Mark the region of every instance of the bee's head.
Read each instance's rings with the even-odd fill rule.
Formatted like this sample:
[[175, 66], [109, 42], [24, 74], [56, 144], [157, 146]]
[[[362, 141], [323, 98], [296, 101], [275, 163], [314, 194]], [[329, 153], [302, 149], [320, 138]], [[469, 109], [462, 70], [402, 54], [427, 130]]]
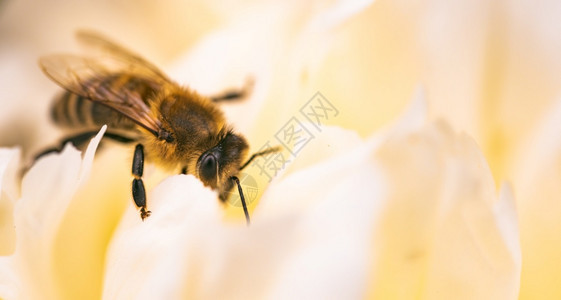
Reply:
[[227, 199], [222, 199], [225, 195], [233, 186], [230, 177], [238, 174], [241, 165], [248, 151], [248, 145], [246, 141], [243, 137], [232, 132], [228, 131], [220, 140], [217, 145], [202, 153], [198, 160], [196, 165], [197, 173], [196, 173], [199, 178], [206, 186], [210, 186], [211, 188], [220, 190], [220, 197], [222, 201]]

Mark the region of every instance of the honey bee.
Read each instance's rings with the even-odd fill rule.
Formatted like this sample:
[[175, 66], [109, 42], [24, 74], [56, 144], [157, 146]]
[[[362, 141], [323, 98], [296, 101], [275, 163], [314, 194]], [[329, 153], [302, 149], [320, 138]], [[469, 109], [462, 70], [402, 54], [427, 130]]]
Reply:
[[155, 66], [140, 56], [94, 32], [79, 31], [76, 39], [89, 48], [95, 49], [104, 55], [97, 57], [81, 56], [66, 54], [45, 56], [40, 59], [39, 63], [43, 72], [66, 91], [56, 99], [51, 113], [54, 121], [59, 126], [72, 128], [78, 133], [65, 139], [62, 144], [70, 142], [78, 146], [84, 144], [94, 136], [102, 125], [107, 124], [109, 129], [103, 138], [125, 143], [136, 143], [132, 164], [132, 196], [143, 220], [152, 214], [147, 208], [145, 187], [142, 179], [145, 157], [165, 168], [196, 176], [204, 185], [217, 191], [219, 199], [224, 203], [233, 187], [237, 185], [247, 223], [250, 219], [242, 189], [237, 176], [256, 157], [274, 152], [278, 148], [271, 148], [254, 154], [246, 160], [249, 147], [247, 140], [229, 125], [217, 103], [242, 98], [248, 91], [229, 92], [217, 97], [205, 97], [186, 87], [181, 86], [170, 79]]

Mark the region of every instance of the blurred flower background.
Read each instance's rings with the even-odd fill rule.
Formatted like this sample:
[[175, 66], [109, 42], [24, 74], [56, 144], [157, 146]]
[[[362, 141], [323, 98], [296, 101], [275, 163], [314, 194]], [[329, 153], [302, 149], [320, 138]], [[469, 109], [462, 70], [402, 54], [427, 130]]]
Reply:
[[[561, 30], [561, 4], [557, 1], [440, 1], [361, 1], [133, 1], [3, 0], [0, 5], [0, 145], [7, 148], [0, 152], [2, 176], [0, 207], [0, 287], [0, 298], [44, 296], [55, 298], [123, 298], [167, 291], [172, 295], [208, 297], [310, 296], [314, 295], [392, 298], [561, 298]], [[226, 207], [226, 218], [215, 201], [189, 201], [215, 197], [191, 177], [175, 176], [159, 184], [167, 176], [147, 165], [149, 191], [153, 190], [153, 217], [141, 224], [130, 200], [130, 148], [110, 144], [97, 154], [90, 175], [87, 157], [82, 162], [72, 148], [47, 159], [24, 179], [20, 194], [17, 171], [35, 151], [50, 145], [62, 135], [48, 121], [49, 102], [59, 89], [37, 67], [38, 56], [58, 52], [80, 53], [73, 34], [81, 28], [96, 29], [154, 62], [175, 80], [209, 96], [244, 84], [248, 77], [255, 78], [255, 88], [246, 102], [224, 106], [228, 119], [248, 138], [254, 152], [269, 141], [318, 90], [338, 111], [337, 117], [326, 120], [317, 136], [271, 184], [259, 203], [251, 206], [256, 222], [249, 229], [242, 225], [240, 207]], [[37, 231], [20, 231], [44, 220], [50, 227]], [[45, 194], [30, 192], [44, 180], [53, 188], [36, 188]], [[28, 199], [36, 199], [41, 206], [17, 204]]]

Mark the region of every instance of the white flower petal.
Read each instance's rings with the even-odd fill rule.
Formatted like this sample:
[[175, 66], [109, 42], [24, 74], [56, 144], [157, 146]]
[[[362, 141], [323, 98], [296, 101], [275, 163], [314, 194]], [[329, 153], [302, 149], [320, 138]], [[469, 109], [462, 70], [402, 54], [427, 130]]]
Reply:
[[[148, 202], [155, 215], [142, 224], [132, 203], [113, 242], [107, 274], [116, 281], [106, 280], [106, 297], [135, 295], [144, 298], [191, 297], [352, 297], [363, 297], [365, 282], [371, 281], [369, 294], [382, 297], [516, 298], [521, 267], [517, 220], [510, 187], [505, 184], [498, 199], [486, 162], [474, 142], [439, 123], [425, 124], [426, 105], [422, 101], [394, 127], [365, 141], [350, 131], [328, 126], [270, 187], [255, 215], [252, 228], [220, 222], [215, 194], [204, 189], [193, 177], [173, 177], [154, 190]], [[555, 56], [526, 55], [556, 48], [546, 43], [556, 36], [556, 6], [529, 3], [490, 5], [482, 1], [448, 4], [428, 2], [420, 5], [400, 1], [368, 7], [373, 1], [251, 3], [252, 9], [238, 3], [227, 4], [221, 15], [205, 11], [209, 4], [195, 4], [201, 13], [185, 22], [189, 24], [214, 16], [200, 26], [210, 29], [219, 22], [235, 25], [208, 38], [189, 57], [190, 68], [186, 82], [210, 92], [237, 85], [248, 75], [254, 75], [257, 82], [252, 101], [228, 111], [239, 131], [247, 133], [256, 122], [260, 125], [249, 138], [260, 141], [280, 127], [318, 88], [341, 109], [341, 119], [335, 121], [367, 134], [393, 117], [402, 105], [410, 85], [422, 77], [437, 107], [432, 110], [443, 113], [456, 126], [484, 138], [478, 140], [490, 155], [496, 174], [502, 174], [511, 149], [520, 133], [531, 129], [523, 120], [534, 120], [537, 114], [519, 103], [536, 102], [539, 109], [551, 100], [546, 96], [556, 91]], [[555, 117], [538, 142], [537, 151], [529, 150], [514, 181], [521, 209], [522, 235], [525, 248], [525, 277], [530, 279], [526, 296], [548, 290], [550, 298], [559, 298], [558, 220], [559, 154]], [[89, 157], [81, 163], [68, 148], [69, 168], [53, 168], [61, 177], [35, 176], [22, 200], [36, 198], [17, 213], [32, 214], [23, 224], [47, 223], [47, 227], [36, 226], [41, 234], [37, 243], [25, 246], [40, 254], [19, 266], [12, 257], [0, 259], [0, 298], [15, 298], [21, 290], [26, 297], [57, 297], [55, 280], [42, 271], [48, 262], [35, 266], [39, 270], [29, 285], [20, 283], [20, 266], [27, 270], [52, 249], [52, 238], [75, 190], [87, 179]], [[160, 5], [143, 3], [110, 9], [105, 5], [87, 5], [99, 16], [109, 13], [110, 25], [142, 16]], [[53, 15], [18, 3], [6, 24], [21, 24], [20, 16], [34, 16], [33, 24], [16, 36], [44, 36], [37, 26]], [[167, 20], [153, 29], [149, 36], [163, 35], [164, 40], [176, 31], [168, 29], [184, 22]], [[526, 35], [511, 34], [524, 27], [523, 32], [537, 33], [538, 50], [525, 52]], [[192, 38], [162, 41], [166, 54], [178, 51]], [[181, 15], [186, 4], [174, 4], [154, 12], [155, 16]], [[58, 201], [51, 201], [44, 184], [63, 184], [70, 189], [51, 195]], [[28, 97], [12, 89], [7, 92], [15, 99], [46, 95], [44, 88], [35, 88]], [[34, 50], [23, 56], [17, 50], [2, 60], [10, 63], [17, 54], [22, 61], [32, 61]], [[533, 25], [534, 18], [519, 18], [528, 13], [541, 17], [545, 8], [547, 17]], [[65, 18], [57, 18], [54, 26], [73, 30]], [[504, 32], [507, 42], [486, 43]], [[135, 14], [124, 19], [120, 15], [134, 6]], [[527, 73], [547, 75], [523, 81]], [[21, 42], [18, 49], [40, 49]], [[15, 64], [5, 75], [22, 71]], [[25, 294], [30, 287], [45, 294]], [[199, 26], [178, 26], [200, 32]], [[536, 56], [539, 64], [547, 65], [546, 69], [534, 66]], [[38, 6], [59, 12], [57, 6]], [[29, 193], [36, 185], [39, 192]], [[199, 200], [193, 205], [191, 195]]]
[[[314, 132], [314, 136], [299, 152], [294, 155], [284, 149], [283, 154], [288, 161], [283, 169], [272, 179], [276, 181], [282, 179], [293, 173], [325, 161], [331, 158], [353, 150], [364, 142], [355, 131], [343, 129], [339, 127], [331, 126], [322, 126], [321, 132]], [[250, 165], [246, 170], [255, 174], [259, 172], [258, 167]], [[309, 123], [303, 123], [308, 128], [313, 128], [313, 125]], [[251, 170], [255, 168], [258, 170]]]
[[[169, 256], [184, 240], [189, 238], [188, 231], [197, 231], [206, 232], [208, 223], [217, 223], [220, 219], [220, 210], [216, 197], [216, 193], [204, 187], [200, 181], [193, 176], [178, 175], [166, 179], [147, 195], [150, 200], [149, 205], [152, 215], [143, 222], [132, 204], [122, 220], [117, 231], [113, 237], [108, 251], [104, 284], [103, 299], [126, 299], [147, 297], [156, 292], [164, 293], [154, 295], [159, 298], [169, 294], [170, 290], [153, 289], [154, 286], [169, 285], [176, 289], [181, 286], [179, 280], [185, 280], [180, 276], [164, 276], [153, 278], [153, 272], [157, 271], [162, 260]], [[188, 255], [187, 252], [180, 255]]]
[[0, 282], [0, 286], [16, 286], [20, 289], [12, 293], [17, 293], [17, 298], [59, 298], [58, 284], [53, 274], [52, 253], [58, 227], [67, 208], [80, 182], [80, 169], [87, 173], [97, 146], [103, 134], [104, 128], [92, 141], [88, 147], [86, 158], [83, 163], [79, 152], [69, 144], [58, 154], [48, 154], [37, 161], [23, 179], [21, 197], [15, 204], [14, 213], [14, 221], [16, 228], [16, 252], [5, 260], [6, 264], [16, 276], [7, 276], [8, 280], [13, 278], [18, 282]]
[[[377, 185], [370, 184], [373, 177], [373, 165], [361, 164], [361, 159], [354, 159], [354, 165], [340, 164], [344, 171], [340, 180], [317, 168], [313, 168], [312, 176], [307, 177], [310, 186], [323, 185], [327, 179], [335, 179], [336, 183], [329, 186], [327, 198], [308, 209], [295, 210], [288, 214], [278, 214], [272, 218], [266, 218], [255, 213], [252, 226], [223, 224], [217, 216], [218, 208], [215, 193], [204, 189], [199, 181], [191, 176], [175, 176], [160, 184], [150, 196], [154, 214], [142, 224], [135, 210], [127, 214], [112, 242], [108, 258], [104, 298], [137, 297], [141, 298], [166, 297], [238, 298], [243, 297], [258, 298], [266, 295], [273, 297], [319, 295], [329, 296], [336, 292], [341, 296], [348, 295], [349, 289], [356, 296], [364, 295], [369, 265], [364, 263], [369, 256], [368, 250], [369, 238], [372, 234], [371, 207], [377, 203], [363, 197], [345, 205], [340, 200], [351, 190], [365, 190], [364, 194], [375, 194]], [[285, 196], [295, 203], [303, 203], [308, 196], [305, 192], [296, 193], [299, 189], [292, 189], [296, 194], [283, 192], [275, 197], [285, 200]], [[327, 272], [322, 278], [313, 267], [330, 257], [334, 259], [332, 272]], [[340, 271], [353, 280], [341, 281], [338, 275]], [[316, 281], [301, 280], [316, 276]], [[325, 130], [337, 136], [341, 132]]]
[[[372, 254], [371, 249], [371, 238], [381, 203], [377, 200], [382, 198], [385, 190], [373, 162], [363, 159], [342, 161], [332, 164], [330, 168], [314, 167], [295, 174], [275, 187], [277, 194], [268, 193], [263, 202], [293, 202], [303, 204], [298, 210], [276, 212], [280, 214], [286, 213], [297, 216], [297, 227], [295, 235], [290, 238], [296, 247], [284, 256], [285, 263], [277, 272], [277, 279], [270, 292], [273, 297], [278, 299], [295, 298], [336, 298], [365, 298]], [[316, 199], [315, 203], [306, 205], [310, 198]], [[257, 211], [256, 217], [263, 218]], [[311, 190], [317, 192], [312, 195]]]
[[519, 287], [520, 265], [520, 252], [518, 241], [513, 240], [518, 231], [516, 216], [508, 206], [514, 201], [507, 192], [502, 196], [507, 203], [496, 207], [495, 187], [489, 168], [476, 144], [466, 135], [456, 134], [443, 122], [429, 123], [420, 131], [390, 138], [380, 147], [375, 156], [386, 177], [388, 196], [383, 202], [382, 217], [376, 225], [375, 254], [374, 272], [371, 284], [371, 295], [378, 298], [413, 297], [468, 299], [515, 297]]
[[348, 20], [354, 15], [362, 11], [376, 1], [372, 0], [355, 0], [353, 1], [335, 1], [333, 4], [310, 20], [307, 25], [310, 31], [328, 31]]
[[[323, 174], [338, 174], [336, 170], [350, 166], [361, 165], [373, 151], [388, 139], [398, 136], [402, 136], [422, 129], [426, 121], [427, 107], [423, 89], [419, 86], [410, 105], [394, 123], [378, 133], [372, 136], [366, 141], [362, 141], [354, 131], [328, 126], [322, 127], [322, 131], [307, 145], [296, 156], [288, 165], [286, 170], [268, 187], [263, 197], [264, 199], [257, 210], [260, 214], [269, 215], [281, 214], [285, 211], [297, 211], [311, 203], [323, 199], [325, 186], [331, 186], [331, 182], [337, 180], [339, 176], [330, 175], [326, 182], [322, 183], [320, 189], [307, 189], [305, 197], [298, 201], [269, 200], [269, 196], [275, 199], [282, 197], [292, 198], [297, 195], [291, 195], [293, 186], [315, 186], [306, 182], [314, 179], [309, 173], [313, 174], [318, 170]], [[303, 174], [288, 177], [299, 170], [303, 170]]]
[[0, 148], [0, 190], [2, 193], [3, 197], [7, 197], [10, 201], [15, 202], [15, 200], [19, 198], [19, 173], [18, 175], [20, 161], [21, 151], [19, 148], [14, 148], [10, 149], [6, 148]]
[[20, 156], [20, 150], [17, 148], [7, 149], [9, 148], [0, 148], [0, 255], [9, 255], [15, 250], [15, 233], [13, 215], [14, 202], [19, 198], [19, 183], [17, 183], [19, 176], [18, 171]]
[[[503, 240], [510, 254], [511, 259], [515, 264], [517, 273], [521, 271], [522, 254], [520, 236], [518, 211], [517, 211], [515, 198], [510, 184], [504, 183], [501, 188], [498, 202], [494, 205], [494, 212], [498, 229]], [[513, 297], [519, 295], [517, 290]]]
[[12, 258], [8, 256], [9, 257], [2, 256], [0, 259], [0, 299], [17, 299], [21, 298], [20, 292], [22, 289], [21, 284], [21, 280], [16, 272], [16, 268], [13, 264], [14, 262]]
[[559, 201], [561, 193], [561, 130], [561, 98], [551, 108], [520, 148], [517, 154], [517, 164], [513, 166], [514, 177], [513, 181], [516, 194], [520, 217], [520, 235], [523, 253], [522, 282], [520, 294], [521, 298], [534, 298], [538, 295], [544, 298], [554, 299], [561, 297], [561, 235], [561, 202]]
[[95, 154], [101, 140], [107, 129], [107, 125], [103, 125], [98, 133], [90, 142], [83, 156], [83, 161], [81, 165], [79, 180], [81, 186], [88, 180], [89, 176], [92, 166]]
[[387, 131], [386, 135], [404, 135], [416, 131], [421, 130], [427, 121], [428, 111], [428, 105], [426, 99], [426, 92], [424, 86], [418, 85], [415, 90], [411, 101], [394, 123], [386, 127], [383, 131]]
[[[258, 298], [266, 296], [273, 298], [322, 296], [359, 297], [366, 295], [371, 265], [371, 239], [379, 211], [380, 199], [385, 199], [385, 188], [372, 159], [372, 154], [382, 139], [362, 143], [355, 133], [325, 126], [317, 142], [308, 144], [310, 155], [304, 153], [296, 159], [311, 158], [310, 154], [324, 152], [329, 145], [340, 150], [331, 151], [312, 159], [315, 163], [302, 165], [272, 184], [252, 217], [252, 225], [248, 228], [238, 225], [232, 227], [214, 220], [206, 223], [203, 231], [196, 223], [199, 207], [186, 204], [194, 200], [184, 194], [197, 195], [197, 188], [188, 187], [177, 195], [177, 191], [184, 189], [171, 180], [163, 182], [150, 197], [158, 214], [164, 214], [164, 208], [186, 218], [165, 227], [167, 216], [161, 215], [162, 221], [151, 220], [141, 223], [135, 210], [128, 215], [112, 243], [108, 260], [104, 298], [137, 297], [143, 298], [166, 297], [239, 298], [243, 297]], [[407, 116], [417, 120], [425, 111], [422, 105], [414, 105]], [[417, 123], [407, 119], [399, 128], [415, 127]], [[211, 193], [205, 201], [214, 203], [216, 196]], [[202, 187], [194, 178], [190, 177], [192, 185]], [[329, 270], [324, 264], [329, 260]]]
[[18, 186], [15, 182], [19, 176], [17, 173], [17, 168], [19, 164], [20, 150], [15, 148], [11, 149], [1, 147], [0, 152], [0, 257], [0, 286], [0, 298], [5, 299], [15, 299], [18, 294], [18, 280], [13, 265], [13, 260], [9, 257], [3, 257], [6, 255], [12, 254], [15, 249], [15, 233], [13, 213], [13, 204], [17, 198], [19, 198]]

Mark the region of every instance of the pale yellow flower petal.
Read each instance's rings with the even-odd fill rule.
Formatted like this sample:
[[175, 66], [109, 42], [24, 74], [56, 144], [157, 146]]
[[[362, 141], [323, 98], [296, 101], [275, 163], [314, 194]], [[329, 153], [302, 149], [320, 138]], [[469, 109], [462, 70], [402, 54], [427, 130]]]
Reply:
[[[343, 296], [359, 297], [365, 294], [368, 270], [369, 245], [373, 227], [371, 213], [376, 203], [364, 197], [346, 204], [340, 200], [354, 190], [368, 194], [377, 193], [375, 184], [369, 184], [375, 177], [372, 165], [362, 163], [368, 152], [363, 151], [360, 157], [343, 156], [347, 159], [352, 158], [353, 164], [330, 163], [328, 168], [312, 166], [290, 176], [276, 187], [265, 202], [285, 201], [302, 208], [268, 217], [256, 212], [251, 226], [223, 223], [219, 217], [215, 196], [191, 176], [175, 176], [165, 181], [150, 195], [159, 219], [152, 219], [153, 215], [142, 224], [136, 213], [126, 216], [112, 243], [108, 259], [104, 298], [140, 297], [148, 299], [162, 295], [166, 297], [239, 298], [330, 296]], [[306, 208], [302, 206], [311, 191], [316, 191], [326, 184], [324, 193], [316, 198], [316, 205]], [[332, 261], [329, 271], [317, 272], [327, 259]], [[340, 179], [332, 175], [337, 169], [343, 170]], [[339, 279], [343, 273], [348, 280]], [[336, 137], [344, 135], [335, 131]]]
[[[293, 161], [289, 162], [286, 168], [274, 180], [272, 185], [268, 187], [264, 199], [270, 197], [274, 199], [280, 198], [291, 192], [291, 187], [283, 184], [293, 184], [300, 180], [311, 180], [308, 175], [289, 176], [301, 170], [307, 171], [312, 166], [316, 169], [322, 167], [328, 169], [329, 173], [338, 174], [331, 169], [347, 165], [354, 166], [358, 161], [367, 160], [366, 156], [375, 149], [385, 142], [388, 137], [407, 135], [422, 129], [426, 121], [427, 108], [423, 89], [419, 86], [409, 106], [396, 121], [368, 139], [364, 141], [353, 130], [346, 130], [336, 127], [324, 126], [319, 134], [306, 145]], [[285, 213], [289, 211], [297, 211], [307, 207], [308, 203], [313, 203], [322, 199], [319, 195], [323, 195], [324, 186], [331, 186], [328, 184], [321, 184], [322, 188], [314, 189], [310, 188], [306, 192], [306, 196], [297, 201], [267, 200], [260, 204], [257, 210], [258, 214], [269, 215], [275, 215]], [[335, 180], [339, 175], [334, 175], [331, 180]]]
[[[379, 217], [380, 209], [378, 199], [383, 199], [386, 189], [384, 183], [373, 162], [368, 158], [374, 145], [362, 142], [358, 147], [293, 173], [270, 185], [254, 215], [256, 225], [267, 224], [267, 220], [286, 220], [297, 225], [296, 232], [285, 242], [293, 245], [292, 251], [278, 255], [285, 263], [279, 268], [276, 281], [269, 292], [278, 299], [291, 298], [331, 298], [361, 298], [366, 295], [369, 269], [372, 257], [371, 242], [375, 221]], [[281, 233], [270, 233], [271, 237], [282, 234]]]
[[538, 297], [545, 299], [553, 299], [561, 297], [561, 204], [561, 135], [561, 100], [558, 100], [552, 107], [522, 146], [517, 156], [518, 165], [513, 166], [515, 174], [514, 180], [520, 215], [521, 240], [523, 253], [522, 281], [520, 298], [531, 299]]
[[[353, 133], [325, 127], [325, 136], [308, 145], [310, 153], [325, 151], [328, 141], [345, 150], [328, 154], [311, 164], [301, 164], [272, 182], [255, 212], [249, 229], [239, 223], [229, 225], [221, 221], [213, 194], [191, 176], [177, 176], [164, 181], [150, 196], [160, 216], [142, 223], [134, 210], [128, 212], [112, 242], [105, 280], [104, 298], [136, 297], [149, 299], [161, 295], [168, 297], [237, 298], [277, 298], [394, 296], [441, 298], [453, 297], [510, 298], [518, 294], [520, 271], [520, 256], [517, 221], [510, 188], [506, 186], [498, 198], [489, 168], [475, 143], [465, 135], [455, 133], [443, 122], [423, 124], [426, 108], [420, 92], [418, 99], [400, 121], [380, 135], [361, 141]], [[311, 156], [303, 151], [302, 158]]]
[[52, 258], [54, 245], [58, 229], [67, 208], [85, 176], [89, 171], [95, 150], [105, 130], [105, 127], [91, 142], [82, 160], [78, 151], [68, 144], [60, 154], [49, 154], [39, 160], [24, 177], [21, 190], [21, 198], [15, 203], [14, 212], [14, 221], [16, 228], [16, 250], [13, 255], [3, 258], [4, 267], [11, 268], [11, 276], [6, 276], [7, 282], [0, 282], [0, 286], [11, 286], [10, 293], [18, 298], [37, 299], [35, 298], [52, 299], [60, 298], [60, 292], [55, 272]]
[[[204, 187], [201, 182], [193, 176], [177, 175], [167, 179], [157, 186], [148, 196], [150, 200], [150, 208], [154, 213], [143, 222], [131, 204], [112, 239], [108, 252], [103, 295], [104, 299], [159, 298], [176, 298], [184, 280], [180, 270], [167, 270], [167, 274], [154, 278], [153, 274], [161, 268], [162, 261], [171, 255], [177, 260], [174, 264], [181, 264], [182, 258], [190, 255], [189, 249], [194, 252], [197, 248], [191, 249], [180, 248], [186, 252], [176, 253], [176, 249], [186, 242], [195, 243], [193, 234], [207, 234], [214, 236], [213, 227], [208, 228], [210, 224], [214, 226], [220, 221], [220, 209], [214, 192]], [[169, 288], [158, 289], [154, 288], [162, 285]]]
[[[248, 74], [257, 80], [250, 100], [237, 107], [226, 107], [228, 118], [250, 140], [253, 151], [264, 143], [319, 89], [342, 112], [274, 179], [253, 215], [253, 227], [224, 223], [214, 195], [189, 176], [172, 177], [149, 193], [149, 205], [155, 215], [141, 224], [130, 198], [130, 187], [120, 182], [103, 183], [98, 174], [81, 189], [78, 181], [86, 182], [89, 172], [80, 170], [80, 159], [67, 148], [70, 167], [59, 166], [51, 170], [63, 180], [37, 175], [37, 192], [24, 194], [38, 205], [22, 206], [19, 219], [28, 212], [49, 226], [38, 228], [46, 246], [26, 245], [39, 255], [21, 265], [11, 257], [0, 259], [0, 297], [14, 298], [22, 291], [42, 289], [41, 283], [53, 287], [40, 296], [76, 298], [84, 290], [97, 292], [106, 245], [125, 204], [129, 206], [117, 235], [112, 240], [104, 297], [135, 295], [147, 298], [182, 296], [220, 297], [359, 296], [363, 295], [444, 298], [470, 297], [516, 298], [521, 265], [516, 211], [510, 186], [504, 184], [498, 197], [488, 164], [498, 181], [515, 173], [512, 190], [519, 200], [524, 261], [522, 296], [559, 296], [558, 208], [558, 132], [555, 112], [551, 123], [534, 132], [533, 124], [540, 119], [558, 88], [558, 5], [553, 0], [534, 5], [533, 1], [490, 3], [484, 1], [436, 2], [382, 2], [364, 1], [188, 3], [174, 0], [164, 5], [145, 1], [113, 5], [86, 3], [81, 6], [33, 5], [28, 1], [8, 2], [2, 23], [9, 33], [0, 38], [16, 46], [0, 55], [7, 99], [13, 99], [19, 108], [2, 111], [5, 117], [24, 110], [21, 99], [44, 99], [42, 106], [30, 101], [28, 107], [43, 110], [56, 87], [41, 76], [35, 65], [36, 57], [53, 49], [69, 49], [76, 24], [96, 27], [158, 62], [166, 62], [202, 36], [201, 43], [172, 70], [172, 77], [206, 94], [241, 85]], [[404, 107], [412, 88], [421, 79], [430, 95], [431, 112], [447, 121], [427, 124], [424, 102], [391, 127], [366, 140], [362, 138], [389, 121]], [[128, 161], [121, 180], [129, 184], [130, 159], [120, 151], [115, 160]], [[488, 158], [487, 162], [470, 137], [454, 132], [447, 123], [474, 136]], [[517, 148], [522, 138], [540, 136], [534, 142], [538, 146]], [[27, 269], [34, 264], [38, 260], [36, 277], [28, 287]], [[97, 264], [93, 278], [76, 276], [82, 270]], [[55, 267], [46, 270], [45, 253], [53, 253]], [[7, 198], [2, 180], [0, 218]], [[70, 189], [52, 195], [58, 183]], [[111, 165], [100, 159], [98, 169]], [[41, 133], [36, 139], [52, 140]], [[147, 165], [148, 190], [151, 173]], [[53, 189], [41, 188], [45, 182]]]
[[0, 191], [2, 191], [3, 197], [7, 197], [10, 201], [15, 202], [19, 197], [19, 186], [18, 177], [19, 179], [18, 169], [20, 162], [20, 158], [21, 152], [19, 148], [15, 148], [9, 149], [4, 148], [0, 150]]
[[15, 245], [15, 235], [13, 213], [14, 202], [19, 198], [19, 182], [17, 182], [19, 177], [18, 170], [20, 158], [20, 150], [17, 148], [7, 149], [9, 148], [1, 148], [0, 151], [0, 255], [9, 255], [14, 251]]
[[385, 176], [388, 192], [387, 198], [383, 199], [381, 218], [376, 225], [375, 242], [375, 260], [371, 286], [371, 295], [380, 298], [408, 298], [423, 297], [449, 299], [483, 299], [512, 298], [518, 294], [520, 270], [520, 250], [517, 238], [518, 230], [515, 211], [508, 208], [514, 204], [509, 192], [505, 190], [501, 200], [497, 200], [494, 183], [488, 166], [479, 149], [472, 139], [462, 134], [456, 134], [444, 122], [428, 123], [418, 132], [390, 137], [375, 154], [375, 159]]

